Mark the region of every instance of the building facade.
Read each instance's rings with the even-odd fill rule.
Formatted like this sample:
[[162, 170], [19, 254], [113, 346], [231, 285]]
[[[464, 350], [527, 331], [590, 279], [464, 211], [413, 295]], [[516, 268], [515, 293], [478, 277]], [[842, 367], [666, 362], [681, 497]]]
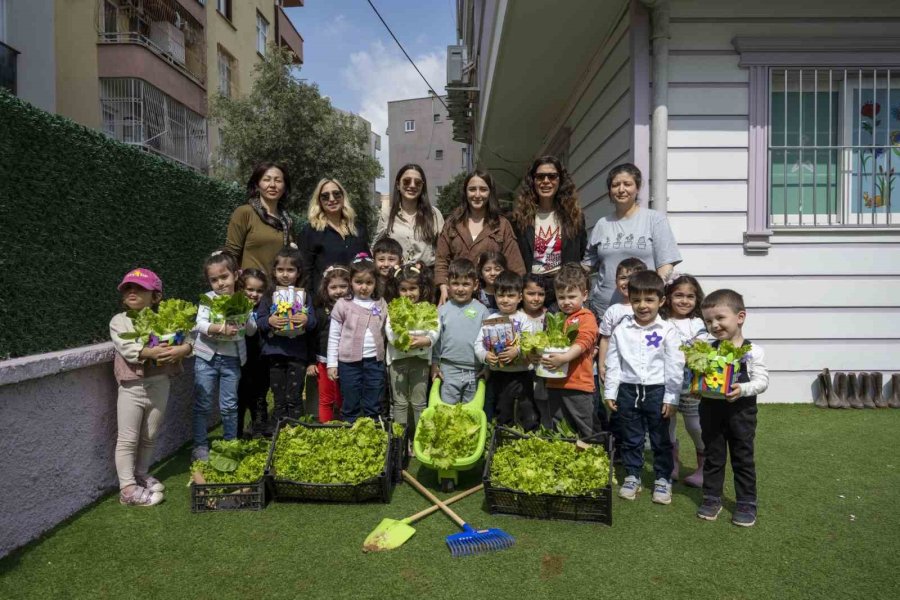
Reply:
[[[370, 122], [359, 114], [334, 107], [339, 113], [348, 117], [352, 118], [357, 127], [365, 132], [367, 140], [364, 147], [362, 148], [367, 155], [377, 160], [378, 158], [377, 154], [381, 151], [381, 136], [374, 132]], [[368, 193], [368, 197], [364, 200], [375, 206], [380, 206], [380, 195], [376, 189], [377, 178], [372, 181]]]
[[117, 140], [144, 148], [202, 172], [207, 170], [218, 141], [217, 131], [211, 131], [207, 120], [209, 100], [220, 92], [231, 96], [250, 86], [253, 66], [265, 52], [266, 44], [276, 42], [291, 48], [299, 65], [302, 60], [302, 40], [284, 13], [283, 7], [303, 5], [302, 0], [38, 0], [25, 2], [0, 0], [0, 35], [3, 77], [11, 82], [18, 96], [45, 110], [58, 113], [91, 128], [99, 129]]
[[461, 171], [468, 170], [468, 145], [452, 139], [453, 125], [449, 118], [449, 114], [442, 101], [447, 102], [445, 97], [431, 96], [420, 98], [388, 102], [389, 172], [385, 175], [392, 187], [398, 169], [405, 164], [416, 163], [422, 166], [426, 173], [429, 199], [435, 204], [439, 190]]
[[[605, 182], [609, 169], [625, 160], [639, 165], [646, 177], [640, 200], [667, 214], [684, 260], [676, 269], [697, 276], [706, 291], [727, 287], [743, 293], [749, 309], [744, 335], [766, 348], [771, 380], [766, 402], [809, 402], [817, 391], [815, 377], [820, 370], [897, 372], [900, 358], [900, 196], [892, 196], [900, 155], [900, 41], [894, 32], [900, 20], [900, 4], [861, 0], [850, 5], [833, 0], [813, 4], [792, 0], [679, 0], [648, 2], [625, 0], [571, 0], [554, 7], [554, 19], [548, 20], [541, 3], [494, 0], [459, 1], [459, 34], [464, 43], [462, 76], [448, 84], [452, 113], [467, 122], [457, 129], [474, 145], [476, 162], [510, 187], [534, 157], [550, 152], [563, 157], [577, 184], [589, 226], [611, 210]], [[652, 153], [653, 147], [666, 148], [658, 162]]]

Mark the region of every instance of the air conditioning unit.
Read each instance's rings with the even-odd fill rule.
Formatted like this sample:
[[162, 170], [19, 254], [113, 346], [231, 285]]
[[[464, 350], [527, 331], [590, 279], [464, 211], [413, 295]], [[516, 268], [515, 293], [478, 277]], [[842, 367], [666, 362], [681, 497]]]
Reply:
[[447, 46], [447, 85], [463, 84], [463, 70], [465, 59], [465, 47], [460, 45]]
[[150, 38], [154, 45], [164, 52], [171, 56], [177, 62], [183, 65], [185, 62], [185, 45], [184, 32], [174, 24], [167, 21], [155, 21], [151, 23], [150, 32]]

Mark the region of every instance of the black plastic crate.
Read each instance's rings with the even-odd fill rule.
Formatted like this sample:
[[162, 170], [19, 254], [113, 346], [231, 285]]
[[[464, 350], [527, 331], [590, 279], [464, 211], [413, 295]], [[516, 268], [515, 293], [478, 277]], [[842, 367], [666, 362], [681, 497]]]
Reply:
[[191, 512], [195, 513], [234, 510], [262, 510], [266, 506], [268, 498], [266, 482], [268, 478], [264, 476], [256, 483], [220, 484], [222, 483], [191, 484]]
[[404, 434], [400, 437], [392, 435], [391, 439], [392, 467], [391, 471], [393, 484], [402, 483], [402, 471], [407, 469], [410, 461], [410, 456], [408, 451], [409, 447], [411, 428], [408, 423], [404, 429]]
[[390, 502], [392, 486], [392, 430], [387, 426], [388, 441], [384, 468], [378, 476], [357, 484], [334, 484], [297, 482], [285, 479], [279, 479], [272, 469], [276, 444], [281, 428], [288, 425], [312, 428], [350, 428], [351, 424], [317, 424], [305, 423], [292, 419], [282, 419], [278, 424], [272, 439], [265, 471], [269, 478], [274, 501], [358, 503], [367, 502]]
[[[527, 437], [522, 434], [504, 427], [495, 427], [483, 475], [486, 499], [489, 511], [493, 514], [500, 513], [542, 519], [584, 521], [612, 525], [612, 505], [613, 457], [612, 436], [604, 431], [582, 441], [590, 444], [601, 445], [605, 448], [610, 458], [609, 482], [606, 487], [599, 490], [597, 496], [571, 495], [532, 494], [493, 485], [491, 481], [491, 466], [494, 454], [498, 447], [513, 440]], [[558, 440], [575, 443], [575, 438]]]

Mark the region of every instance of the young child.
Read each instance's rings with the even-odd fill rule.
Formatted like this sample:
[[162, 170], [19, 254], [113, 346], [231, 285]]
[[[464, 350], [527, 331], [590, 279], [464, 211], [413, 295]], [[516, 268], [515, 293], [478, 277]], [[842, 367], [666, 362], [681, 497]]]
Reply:
[[[315, 330], [316, 320], [309, 295], [304, 288], [305, 275], [302, 270], [302, 256], [299, 250], [286, 245], [277, 253], [273, 262], [272, 275], [273, 283], [260, 302], [257, 319], [257, 323], [263, 343], [262, 354], [267, 364], [274, 403], [271, 420], [273, 427], [281, 418], [298, 418], [301, 412], [301, 396], [306, 368], [310, 360], [306, 333]], [[283, 288], [295, 287], [296, 299], [303, 297], [302, 308], [288, 317], [277, 314], [273, 309], [273, 297], [279, 286]], [[289, 324], [296, 329], [286, 330]]]
[[[702, 289], [698, 281], [690, 275], [678, 275], [666, 288], [666, 301], [660, 314], [673, 325], [678, 333], [682, 345], [697, 339], [706, 339], [707, 332], [703, 322], [700, 306], [704, 298]], [[686, 367], [678, 408], [684, 421], [685, 427], [695, 446], [698, 467], [696, 471], [684, 479], [684, 484], [690, 487], [702, 487], [703, 481], [704, 449], [701, 433], [699, 414], [699, 399], [689, 393], [691, 374]], [[677, 479], [679, 474], [679, 461], [678, 457], [679, 447], [676, 437], [677, 413], [670, 419], [670, 438], [673, 444], [673, 459], [674, 467], [671, 479]]]
[[[529, 331], [543, 331], [545, 326], [545, 319], [547, 310], [545, 306], [546, 293], [545, 286], [546, 277], [530, 273], [525, 277], [524, 284], [522, 306], [522, 311], [525, 317], [523, 328], [527, 327]], [[552, 427], [552, 416], [549, 411], [546, 383], [545, 379], [534, 375], [534, 401], [540, 425], [548, 429]], [[538, 359], [533, 358], [532, 362]]]
[[496, 251], [487, 251], [480, 255], [477, 265], [480, 283], [478, 300], [492, 311], [497, 309], [495, 298], [495, 282], [499, 274], [507, 270], [507, 260], [504, 254]]
[[616, 287], [623, 299], [620, 303], [610, 305], [604, 313], [599, 324], [599, 345], [598, 364], [600, 380], [605, 380], [605, 360], [608, 349], [610, 336], [615, 328], [625, 316], [634, 314], [628, 296], [628, 280], [633, 273], [647, 269], [646, 264], [639, 259], [633, 257], [622, 260], [618, 265], [616, 271]]
[[309, 357], [315, 357], [316, 362], [308, 367], [307, 376], [316, 378], [318, 394], [318, 419], [321, 424], [341, 418], [342, 398], [339, 384], [328, 377], [327, 364], [328, 341], [330, 330], [331, 314], [337, 301], [348, 297], [350, 292], [350, 268], [342, 265], [332, 265], [325, 269], [314, 303], [317, 326], [314, 335], [309, 336]]
[[170, 387], [169, 377], [182, 371], [181, 360], [191, 353], [192, 346], [190, 342], [175, 346], [145, 347], [140, 340], [121, 339], [121, 334], [134, 331], [133, 321], [127, 316], [127, 311], [156, 306], [162, 299], [162, 283], [159, 277], [148, 269], [136, 268], [125, 275], [118, 287], [125, 310], [115, 315], [110, 322], [110, 336], [116, 350], [113, 362], [115, 377], [118, 384], [117, 413], [118, 436], [115, 451], [115, 462], [120, 488], [120, 504], [137, 506], [153, 506], [163, 501], [165, 486], [148, 473], [155, 444], [165, 413]]
[[[261, 437], [272, 434], [268, 429], [267, 406], [267, 393], [269, 386], [269, 377], [268, 368], [261, 356], [261, 338], [258, 332], [245, 336], [247, 358], [241, 369], [241, 375], [238, 386], [237, 436], [243, 437], [246, 412], [250, 412], [253, 437]], [[254, 268], [247, 268], [242, 271], [239, 277], [237, 286], [255, 305], [250, 319], [255, 323], [258, 317], [259, 304], [269, 286], [266, 273]]]
[[374, 245], [372, 249], [372, 253], [379, 275], [386, 281], [390, 278], [396, 268], [401, 264], [403, 252], [402, 246], [395, 240], [389, 237], [381, 237]]
[[[413, 424], [417, 425], [422, 412], [426, 407], [431, 355], [432, 349], [438, 338], [437, 328], [424, 334], [411, 336], [410, 348], [406, 351], [401, 351], [395, 347], [396, 336], [388, 314], [385, 327], [385, 332], [388, 344], [386, 355], [390, 385], [392, 393], [391, 408], [391, 415], [394, 421], [405, 426], [408, 422], [408, 415], [411, 406], [413, 413]], [[392, 284], [399, 296], [407, 298], [413, 303], [428, 302], [434, 295], [433, 285], [427, 270], [422, 263], [406, 264], [396, 269]]]
[[504, 271], [495, 279], [495, 294], [498, 310], [489, 316], [483, 324], [475, 346], [476, 355], [491, 371], [487, 385], [495, 401], [497, 423], [504, 426], [519, 425], [527, 431], [537, 429], [538, 417], [534, 400], [534, 377], [530, 360], [521, 353], [521, 346], [517, 344], [509, 346], [500, 351], [493, 345], [494, 334], [499, 328], [491, 323], [492, 319], [499, 317], [509, 321], [511, 335], [519, 335], [526, 331], [533, 333], [544, 330], [542, 326], [538, 328], [534, 320], [530, 320], [518, 307], [522, 299], [524, 286], [522, 277], [510, 271]]
[[659, 316], [659, 309], [665, 298], [664, 282], [656, 272], [645, 270], [633, 274], [628, 281], [628, 293], [634, 314], [625, 317], [611, 336], [606, 362], [605, 401], [609, 409], [617, 413], [622, 433], [622, 459], [627, 474], [618, 496], [633, 501], [641, 488], [644, 440], [648, 432], [654, 459], [653, 464], [655, 479], [652, 501], [661, 504], [671, 504], [672, 443], [669, 434], [669, 419], [675, 414], [681, 390], [685, 359], [680, 347], [680, 338], [674, 327]]
[[433, 378], [440, 378], [442, 382], [440, 393], [442, 401], [449, 404], [470, 402], [474, 397], [477, 387], [477, 381], [481, 366], [474, 349], [475, 342], [480, 332], [481, 324], [488, 311], [484, 305], [473, 298], [478, 286], [478, 273], [473, 263], [467, 259], [455, 259], [448, 266], [449, 301], [438, 308], [439, 320], [438, 341], [433, 345], [431, 374]]
[[696, 515], [705, 520], [715, 520], [723, 507], [721, 502], [727, 455], [730, 455], [736, 494], [736, 510], [732, 517], [732, 524], [746, 527], [754, 526], [757, 516], [757, 498], [754, 450], [757, 410], [756, 397], [768, 388], [768, 374], [763, 348], [742, 337], [742, 328], [746, 315], [743, 297], [733, 290], [723, 289], [711, 293], [700, 303], [707, 330], [716, 339], [715, 346], [727, 339], [738, 347], [749, 344], [752, 350], [744, 358], [737, 382], [726, 395], [726, 400], [701, 398], [699, 413], [706, 458], [703, 473], [703, 502]]
[[586, 438], [594, 434], [594, 396], [596, 392], [593, 369], [593, 350], [596, 345], [598, 328], [594, 314], [584, 306], [589, 294], [588, 277], [579, 263], [567, 263], [560, 268], [554, 282], [556, 300], [561, 311], [567, 315], [566, 325], [578, 323], [577, 337], [566, 352], [545, 356], [541, 359], [544, 365], [551, 369], [557, 369], [562, 365], [568, 363], [567, 375], [563, 378], [546, 380], [549, 407], [554, 419], [564, 418], [577, 432], [580, 438]]
[[328, 376], [331, 380], [339, 382], [342, 399], [342, 419], [353, 423], [362, 411], [364, 416], [376, 418], [380, 412], [379, 398], [383, 391], [385, 374], [384, 359], [385, 352], [384, 325], [387, 315], [387, 305], [379, 296], [377, 283], [378, 271], [374, 261], [366, 255], [355, 257], [350, 266], [351, 298], [341, 298], [337, 300], [331, 313], [327, 353]]
[[[242, 365], [246, 362], [247, 351], [244, 338], [245, 332], [256, 333], [256, 323], [248, 320], [243, 332], [235, 323], [211, 323], [209, 306], [199, 305], [195, 328], [194, 401], [192, 418], [193, 432], [193, 460], [208, 460], [208, 441], [207, 436], [208, 422], [214, 395], [218, 389], [220, 411], [225, 441], [237, 438], [238, 388]], [[205, 295], [210, 298], [235, 293], [238, 267], [232, 255], [216, 250], [204, 261], [204, 274], [212, 289]]]

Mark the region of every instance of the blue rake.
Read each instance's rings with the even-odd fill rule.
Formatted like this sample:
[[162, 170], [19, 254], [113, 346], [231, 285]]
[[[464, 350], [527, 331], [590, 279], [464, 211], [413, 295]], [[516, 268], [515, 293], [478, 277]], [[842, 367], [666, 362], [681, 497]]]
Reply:
[[403, 470], [402, 475], [406, 481], [440, 508], [464, 530], [461, 532], [447, 536], [446, 541], [453, 557], [465, 556], [502, 550], [513, 546], [516, 538], [500, 529], [494, 528], [477, 530], [468, 524], [444, 503], [425, 488], [413, 477], [407, 472]]

